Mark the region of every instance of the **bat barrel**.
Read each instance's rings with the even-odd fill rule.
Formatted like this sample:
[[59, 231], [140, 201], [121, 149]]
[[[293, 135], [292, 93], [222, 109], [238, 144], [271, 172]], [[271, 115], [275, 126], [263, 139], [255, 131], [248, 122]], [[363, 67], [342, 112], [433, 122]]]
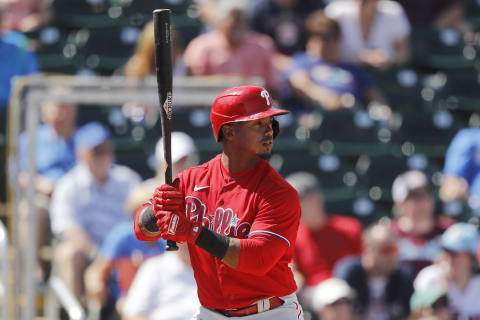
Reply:
[[[163, 141], [164, 157], [165, 183], [172, 184], [172, 171], [171, 148], [171, 129], [172, 111], [173, 75], [173, 64], [172, 53], [173, 49], [171, 33], [171, 9], [157, 9], [153, 11], [155, 46], [155, 60], [158, 91], [160, 106], [160, 113]], [[175, 242], [168, 240], [166, 250], [170, 251], [179, 250]], [[148, 226], [153, 226], [151, 220]]]

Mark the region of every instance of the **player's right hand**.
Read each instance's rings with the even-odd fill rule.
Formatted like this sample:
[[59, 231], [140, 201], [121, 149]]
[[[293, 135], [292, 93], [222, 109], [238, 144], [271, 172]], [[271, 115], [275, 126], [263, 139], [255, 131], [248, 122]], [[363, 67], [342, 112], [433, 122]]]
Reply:
[[163, 211], [167, 211], [178, 212], [185, 214], [185, 204], [184, 195], [178, 189], [173, 186], [167, 184], [163, 184], [155, 190], [152, 198], [153, 212], [156, 218], [159, 219], [158, 214]]

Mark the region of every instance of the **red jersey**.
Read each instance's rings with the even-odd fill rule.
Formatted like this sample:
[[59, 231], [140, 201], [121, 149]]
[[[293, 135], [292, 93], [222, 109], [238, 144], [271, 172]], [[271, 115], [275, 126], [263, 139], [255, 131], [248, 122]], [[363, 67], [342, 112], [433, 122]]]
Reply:
[[297, 269], [305, 278], [306, 284], [310, 286], [316, 285], [322, 281], [331, 277], [336, 262], [345, 257], [351, 255], [360, 255], [362, 251], [362, 227], [359, 221], [352, 218], [340, 216], [330, 216], [324, 226], [316, 230], [310, 230], [304, 224], [300, 224], [294, 258]]
[[300, 207], [298, 194], [265, 160], [260, 159], [253, 168], [240, 174], [232, 175], [225, 170], [221, 161], [221, 154], [207, 163], [187, 170], [178, 175], [180, 191], [184, 193], [187, 213], [191, 219], [201, 219], [203, 226], [227, 237], [243, 239], [257, 237], [275, 237], [282, 245], [284, 252], [280, 259], [265, 273], [247, 273], [231, 268], [196, 245], [188, 245], [194, 274], [198, 287], [199, 302], [205, 307], [215, 309], [230, 309], [243, 307], [251, 304], [258, 300], [274, 296], [284, 296], [294, 293], [297, 289], [289, 263], [292, 258], [300, 217]]

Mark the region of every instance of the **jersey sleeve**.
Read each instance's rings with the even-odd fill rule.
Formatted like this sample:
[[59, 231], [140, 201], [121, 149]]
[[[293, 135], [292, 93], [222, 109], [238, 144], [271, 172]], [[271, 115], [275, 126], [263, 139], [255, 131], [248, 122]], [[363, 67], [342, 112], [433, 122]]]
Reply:
[[254, 237], [257, 235], [268, 235], [283, 240], [288, 247], [293, 248], [296, 239], [300, 218], [300, 204], [298, 196], [295, 190], [285, 188], [276, 191], [270, 192], [265, 198], [260, 201], [260, 206], [251, 228], [249, 235], [249, 237]]
[[[300, 216], [300, 206], [297, 193], [292, 189], [284, 189], [274, 192], [270, 192], [265, 199], [261, 200], [260, 208], [253, 222], [248, 238], [241, 241], [241, 248], [238, 269], [240, 271], [259, 275], [263, 275], [270, 271], [283, 257], [287, 256], [287, 260], [291, 259], [298, 229]], [[286, 255], [287, 251], [291, 253]]]

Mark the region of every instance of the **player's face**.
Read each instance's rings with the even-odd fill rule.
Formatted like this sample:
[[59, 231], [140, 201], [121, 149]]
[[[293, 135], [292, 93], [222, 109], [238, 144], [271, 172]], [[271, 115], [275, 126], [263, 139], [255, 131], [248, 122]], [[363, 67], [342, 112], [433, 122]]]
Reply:
[[242, 151], [245, 152], [255, 154], [263, 158], [267, 158], [270, 156], [273, 145], [273, 130], [272, 126], [273, 122], [273, 117], [270, 117], [261, 119], [249, 121], [235, 123], [234, 129], [235, 135], [234, 137], [236, 146]]

